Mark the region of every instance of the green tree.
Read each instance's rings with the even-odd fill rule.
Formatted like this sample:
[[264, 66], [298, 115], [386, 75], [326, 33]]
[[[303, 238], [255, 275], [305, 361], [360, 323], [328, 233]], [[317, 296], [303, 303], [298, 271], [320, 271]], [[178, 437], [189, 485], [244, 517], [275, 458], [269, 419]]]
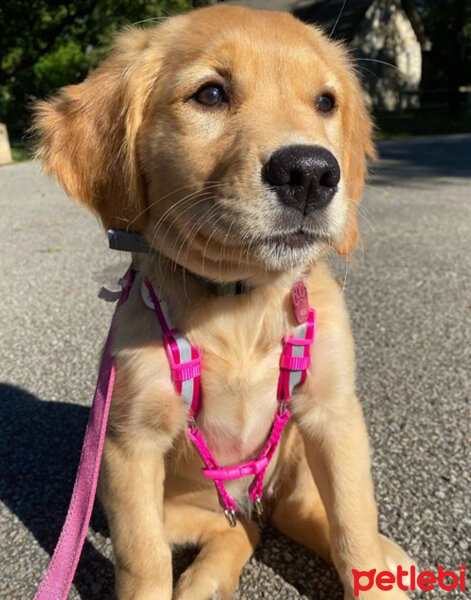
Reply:
[[443, 89], [447, 90], [451, 112], [456, 113], [460, 111], [459, 88], [471, 85], [471, 2], [467, 0], [416, 0], [418, 9], [421, 15], [424, 28], [432, 44], [429, 52], [424, 53], [423, 73], [421, 86], [424, 90]]
[[68, 2], [63, 0], [8, 0], [0, 3], [0, 121], [6, 122], [13, 138], [19, 138], [29, 125], [30, 115], [29, 106], [36, 98], [48, 96], [60, 87], [83, 79], [103, 57], [116, 33], [126, 25], [137, 23], [146, 26], [163, 17], [178, 13], [198, 5], [211, 4], [214, 0], [193, 2], [189, 0], [77, 0]]

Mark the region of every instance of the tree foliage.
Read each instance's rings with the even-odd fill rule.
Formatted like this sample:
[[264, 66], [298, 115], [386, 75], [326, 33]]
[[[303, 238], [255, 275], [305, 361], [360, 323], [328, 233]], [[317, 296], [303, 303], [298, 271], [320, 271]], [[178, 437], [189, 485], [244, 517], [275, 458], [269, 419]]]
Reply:
[[[4, 0], [0, 4], [0, 121], [6, 122], [14, 139], [20, 137], [29, 123], [30, 114], [29, 106], [35, 98], [47, 97], [64, 85], [80, 81], [97, 65], [106, 53], [115, 34], [126, 25], [137, 23], [146, 26], [163, 17], [184, 11], [195, 6], [214, 3], [215, 0]], [[432, 42], [431, 52], [425, 52], [422, 84], [423, 89], [448, 88], [452, 107], [457, 105], [453, 98], [458, 87], [471, 84], [471, 2], [467, 0], [403, 0], [412, 10], [416, 7], [421, 18], [422, 35]]]
[[416, 0], [425, 30], [432, 44], [430, 52], [424, 53], [424, 59], [422, 85], [423, 89], [444, 88], [455, 90], [460, 86], [471, 85], [471, 2], [467, 0]]
[[77, 0], [69, 2], [65, 0], [9, 0], [0, 3], [0, 121], [6, 122], [13, 137], [19, 137], [29, 124], [29, 106], [35, 98], [46, 97], [62, 86], [79, 81], [85, 77], [105, 55], [115, 34], [126, 25], [139, 23], [143, 26], [149, 25], [160, 18], [184, 11], [197, 5], [210, 4], [211, 0], [196, 2], [185, 0]]

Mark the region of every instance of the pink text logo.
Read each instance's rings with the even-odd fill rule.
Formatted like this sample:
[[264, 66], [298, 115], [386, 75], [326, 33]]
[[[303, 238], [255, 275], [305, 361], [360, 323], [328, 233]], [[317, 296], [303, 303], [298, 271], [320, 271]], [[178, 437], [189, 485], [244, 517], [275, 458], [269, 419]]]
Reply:
[[458, 568], [459, 574], [449, 570], [445, 570], [440, 564], [437, 575], [431, 571], [427, 571], [417, 572], [416, 567], [412, 566], [409, 571], [404, 569], [399, 565], [396, 573], [389, 571], [378, 571], [375, 569], [368, 571], [360, 571], [352, 569], [354, 585], [354, 596], [358, 598], [360, 591], [368, 591], [374, 586], [383, 591], [387, 591], [392, 590], [395, 585], [401, 590], [406, 591], [413, 591], [417, 590], [428, 591], [432, 591], [438, 588], [445, 591], [452, 591], [458, 589], [461, 591], [466, 591], [466, 583], [465, 579], [466, 565], [461, 564]]

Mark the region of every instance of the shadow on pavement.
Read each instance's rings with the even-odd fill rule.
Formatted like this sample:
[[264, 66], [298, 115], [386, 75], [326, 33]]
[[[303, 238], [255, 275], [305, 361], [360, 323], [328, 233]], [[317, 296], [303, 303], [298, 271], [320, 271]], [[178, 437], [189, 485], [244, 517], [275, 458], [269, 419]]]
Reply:
[[[35, 537], [41, 546], [51, 555], [53, 551], [65, 517], [74, 481], [89, 409], [72, 404], [44, 401], [19, 388], [3, 383], [0, 387], [0, 499], [19, 518]], [[112, 600], [113, 596], [113, 568], [111, 562], [95, 549], [90, 543], [86, 541], [74, 581], [82, 599]], [[92, 519], [92, 529], [107, 535], [106, 522], [101, 508], [96, 505]]]
[[378, 144], [379, 154], [379, 162], [373, 162], [371, 166], [372, 180], [386, 178], [389, 185], [403, 186], [405, 180], [412, 178], [428, 178], [427, 185], [435, 185], [437, 178], [471, 178], [471, 135], [457, 135], [455, 136], [441, 136], [425, 138], [408, 139], [406, 144], [401, 139], [381, 142]]
[[[267, 525], [263, 532], [261, 542], [257, 547], [254, 555], [256, 559], [274, 570], [276, 574], [293, 587], [304, 597], [314, 600], [343, 600], [344, 592], [338, 575], [334, 567], [318, 556], [313, 554], [307, 549], [299, 545], [279, 532], [273, 525]], [[277, 553], [275, 566], [274, 555], [275, 551]]]

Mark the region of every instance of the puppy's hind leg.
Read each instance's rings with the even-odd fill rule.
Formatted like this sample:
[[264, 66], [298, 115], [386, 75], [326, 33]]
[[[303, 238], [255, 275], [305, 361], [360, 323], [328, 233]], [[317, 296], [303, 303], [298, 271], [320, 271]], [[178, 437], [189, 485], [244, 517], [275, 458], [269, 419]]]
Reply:
[[259, 539], [258, 527], [255, 523], [239, 521], [235, 528], [230, 528], [223, 515], [191, 506], [167, 502], [165, 506], [165, 527], [168, 538], [172, 544], [195, 544], [201, 548], [195, 560], [181, 576], [174, 591], [173, 600], [230, 600], [238, 586], [241, 570], [252, 554]]

